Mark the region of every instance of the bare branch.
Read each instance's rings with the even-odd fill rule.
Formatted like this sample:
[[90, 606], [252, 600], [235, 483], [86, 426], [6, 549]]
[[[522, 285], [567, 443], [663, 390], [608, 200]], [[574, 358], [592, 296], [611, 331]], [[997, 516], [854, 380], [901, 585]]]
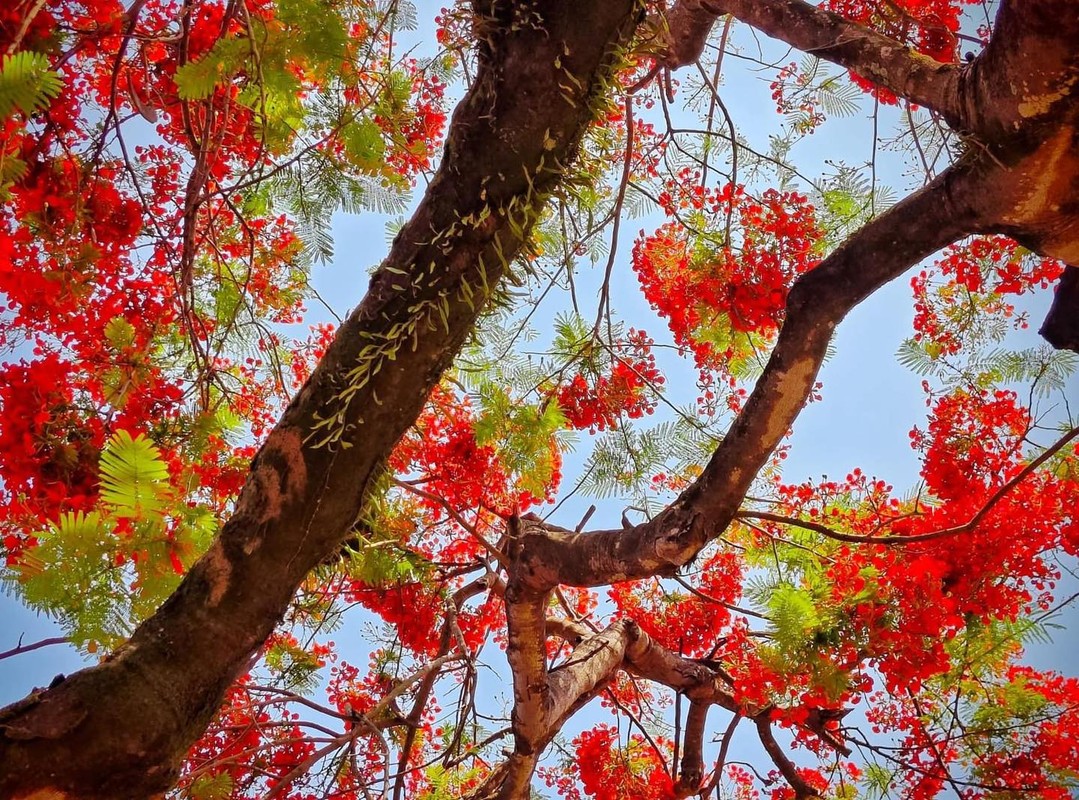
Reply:
[[755, 722], [760, 740], [765, 750], [787, 782], [795, 791], [796, 800], [803, 800], [820, 797], [819, 793], [811, 787], [800, 774], [794, 764], [783, 751], [775, 739], [771, 729], [771, 722], [766, 714], [755, 717]]
[[51, 637], [34, 642], [30, 644], [24, 645], [20, 642], [16, 647], [0, 653], [0, 660], [23, 654], [29, 652], [45, 647], [60, 644], [65, 644], [70, 642], [66, 637]]

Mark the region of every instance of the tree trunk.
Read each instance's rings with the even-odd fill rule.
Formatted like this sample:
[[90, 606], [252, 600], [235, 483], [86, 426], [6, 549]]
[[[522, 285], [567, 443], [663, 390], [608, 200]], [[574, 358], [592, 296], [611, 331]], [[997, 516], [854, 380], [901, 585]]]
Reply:
[[399, 234], [361, 304], [345, 321], [317, 370], [293, 400], [257, 456], [231, 519], [173, 596], [105, 661], [0, 711], [0, 798], [140, 798], [164, 791], [174, 782], [181, 760], [215, 713], [228, 686], [247, 668], [254, 653], [280, 619], [304, 575], [338, 547], [356, 521], [395, 443], [414, 421], [430, 391], [461, 346], [519, 250], [545, 200], [569, 164], [622, 50], [640, 19], [636, 0], [616, 0], [580, 5], [548, 0], [526, 3], [506, 0], [476, 4], [480, 65], [475, 84], [455, 112], [441, 165], [413, 218]]

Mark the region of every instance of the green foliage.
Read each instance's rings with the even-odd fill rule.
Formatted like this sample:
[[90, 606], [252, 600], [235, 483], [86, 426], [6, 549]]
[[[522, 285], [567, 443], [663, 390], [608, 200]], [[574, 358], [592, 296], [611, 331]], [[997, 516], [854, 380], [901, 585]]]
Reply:
[[102, 500], [109, 505], [117, 516], [139, 520], [149, 518], [160, 520], [172, 496], [171, 488], [168, 483], [168, 470], [155, 445], [142, 435], [133, 438], [127, 431], [119, 430], [111, 437], [102, 453], [100, 463]]
[[770, 617], [776, 641], [783, 647], [796, 647], [804, 641], [806, 633], [816, 629], [821, 621], [812, 597], [809, 593], [788, 583], [781, 583], [773, 589], [769, 602]]
[[968, 619], [967, 624], [959, 634], [946, 645], [953, 664], [952, 673], [946, 677], [946, 681], [986, 679], [996, 674], [1009, 657], [1019, 648], [1034, 642], [1046, 644], [1051, 641], [1047, 624], [1032, 618], [1020, 617], [1014, 620], [992, 619], [984, 622], [975, 618]]
[[233, 779], [227, 772], [220, 772], [213, 775], [200, 775], [183, 792], [184, 796], [190, 800], [227, 800], [233, 796]]
[[350, 577], [368, 586], [379, 587], [409, 581], [422, 580], [429, 575], [431, 566], [425, 559], [405, 546], [405, 541], [413, 530], [414, 525], [410, 507], [398, 497], [389, 493], [390, 482], [384, 477], [378, 488], [372, 492], [372, 499], [359, 525], [355, 528], [347, 550], [348, 558], [344, 565]]
[[894, 193], [889, 187], [875, 183], [863, 167], [851, 167], [837, 162], [833, 173], [822, 178], [818, 185], [814, 200], [821, 229], [826, 233], [821, 245], [827, 253], [876, 215], [884, 211], [895, 202]]
[[733, 377], [745, 381], [753, 380], [762, 372], [770, 346], [770, 337], [753, 332], [740, 331], [735, 328], [726, 314], [712, 312], [704, 318], [709, 321], [695, 330], [694, 338], [701, 342], [711, 343], [717, 352], [731, 351], [734, 356], [730, 359], [728, 369]]
[[380, 168], [384, 161], [385, 145], [381, 129], [373, 121], [366, 119], [351, 122], [343, 127], [339, 134], [344, 145], [345, 151], [352, 165], [361, 171], [370, 174], [378, 174]]
[[[320, 74], [325, 74], [325, 70], [338, 70], [345, 55], [348, 42], [346, 27], [335, 5], [321, 0], [279, 0], [276, 5], [277, 21], [285, 28], [280, 38], [268, 40], [271, 51], [281, 49], [283, 55], [299, 55], [312, 64], [321, 67]], [[263, 57], [266, 58], [267, 46], [263, 46]]]
[[320, 684], [319, 671], [322, 665], [316, 655], [292, 641], [284, 638], [276, 639], [267, 650], [264, 657], [265, 663], [276, 678], [275, 684], [281, 688], [301, 694], [308, 694], [316, 689]]
[[131, 633], [124, 621], [126, 614], [116, 612], [125, 594], [123, 570], [114, 563], [115, 539], [97, 512], [63, 513], [58, 520], [38, 535], [39, 545], [5, 573], [5, 581], [17, 591], [28, 606], [57, 618], [72, 641], [81, 647], [96, 648], [96, 643], [114, 644]]
[[104, 329], [104, 334], [107, 341], [115, 350], [119, 351], [132, 346], [135, 342], [135, 338], [136, 332], [134, 326], [126, 319], [122, 316], [118, 315], [109, 320]]
[[262, 121], [261, 133], [263, 141], [269, 151], [275, 153], [286, 153], [295, 136], [306, 126], [306, 113], [302, 99], [302, 87], [300, 81], [283, 63], [276, 68], [263, 67], [261, 82], [248, 84], [237, 96], [237, 100], [257, 112]]
[[438, 800], [442, 798], [455, 797], [459, 795], [462, 788], [474, 784], [486, 774], [480, 764], [466, 769], [448, 769], [439, 764], [434, 764], [426, 769], [425, 776], [430, 782], [430, 788], [419, 795], [418, 800]]
[[514, 401], [504, 387], [494, 382], [485, 382], [479, 388], [476, 398], [480, 412], [475, 425], [475, 431], [478, 444], [495, 446], [499, 460], [511, 474], [517, 475], [521, 488], [537, 497], [542, 497], [552, 477], [555, 466], [550, 444], [559, 438], [566, 425], [565, 419], [556, 402], [545, 402], [535, 405]]
[[[92, 652], [100, 646], [111, 648], [130, 635], [136, 624], [157, 609], [179, 584], [181, 567], [188, 566], [210, 545], [219, 525], [214, 513], [204, 508], [175, 503], [166, 467], [156, 447], [143, 434], [133, 438], [127, 431], [118, 431], [107, 443], [99, 462], [102, 511], [65, 513], [37, 534], [38, 546], [3, 571], [3, 581], [31, 607], [55, 618], [75, 644]], [[114, 333], [122, 335], [122, 326], [115, 326]]]
[[627, 424], [605, 433], [597, 438], [593, 452], [585, 466], [585, 476], [581, 482], [584, 490], [599, 497], [638, 496], [646, 492], [651, 476], [660, 471], [666, 462], [668, 454], [666, 448], [667, 438], [664, 434], [667, 424], [648, 430], [636, 430]]
[[[29, 51], [22, 51], [5, 55], [0, 60], [0, 121], [17, 111], [28, 116], [41, 110], [47, 105], [49, 100], [58, 96], [62, 88], [62, 80], [58, 73], [50, 68], [48, 58], [45, 54]], [[0, 174], [0, 180], [7, 176]]]
[[351, 577], [367, 586], [374, 587], [382, 587], [408, 581], [415, 580], [426, 565], [410, 551], [397, 546], [395, 542], [376, 536], [368, 537], [358, 533], [348, 552], [349, 558], [347, 566], [348, 572]]
[[[950, 387], [970, 384], [985, 388], [1007, 384], [1029, 385], [1036, 396], [1044, 397], [1064, 390], [1067, 382], [1079, 368], [1079, 355], [1067, 350], [1056, 350], [1047, 345], [1015, 350], [999, 347], [986, 350], [969, 359], [958, 370], [956, 364], [941, 355], [940, 348], [931, 341], [920, 341], [910, 338], [903, 342], [896, 354], [897, 362], [921, 376], [938, 378]], [[1002, 340], [1007, 330], [993, 329], [980, 332], [990, 343]]]
[[865, 95], [858, 86], [838, 75], [828, 75], [818, 84], [820, 104], [826, 114], [835, 117], [851, 117], [858, 113], [861, 107], [861, 100]]
[[[409, 195], [399, 186], [381, 184], [382, 177], [356, 177], [323, 153], [312, 150], [300, 156], [290, 165], [279, 170], [267, 184], [275, 205], [280, 204], [296, 222], [296, 232], [304, 244], [299, 259], [304, 268], [320, 263], [328, 263], [333, 257], [332, 217], [335, 212], [358, 213], [369, 209], [379, 213], [402, 213], [408, 205]], [[345, 127], [346, 132], [354, 126], [365, 127], [366, 123], [354, 122]]]
[[25, 161], [15, 156], [0, 150], [0, 201], [7, 201], [10, 197], [9, 189], [26, 175], [28, 167]]
[[870, 762], [865, 767], [863, 781], [867, 790], [867, 797], [871, 800], [881, 800], [889, 796], [895, 776], [891, 770], [879, 764]]
[[179, 96], [183, 100], [202, 100], [211, 96], [216, 88], [232, 79], [242, 67], [251, 50], [251, 43], [244, 38], [220, 38], [208, 52], [198, 59], [183, 65], [177, 69], [175, 79]]

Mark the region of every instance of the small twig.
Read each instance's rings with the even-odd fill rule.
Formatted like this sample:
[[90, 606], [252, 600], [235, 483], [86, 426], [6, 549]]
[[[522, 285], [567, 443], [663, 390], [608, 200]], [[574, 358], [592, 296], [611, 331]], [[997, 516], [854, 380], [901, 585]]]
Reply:
[[0, 653], [0, 660], [19, 655], [49, 646], [70, 643], [66, 637], [54, 637], [43, 639], [27, 645], [23, 645], [20, 638], [19, 643], [14, 648]]
[[423, 498], [437, 503], [465, 530], [474, 537], [479, 544], [501, 565], [508, 568], [510, 563], [507, 557], [484, 538], [474, 526], [470, 523], [444, 499], [409, 483], [393, 478], [393, 483], [404, 490]]
[[626, 191], [630, 181], [631, 168], [634, 151], [634, 123], [632, 107], [632, 98], [627, 96], [625, 100], [625, 117], [627, 134], [622, 175], [615, 202], [611, 238], [611, 244], [605, 269], [596, 322], [593, 331], [593, 338], [599, 338], [599, 331], [606, 312], [608, 320], [610, 311], [610, 283], [616, 256], [622, 212]]
[[676, 575], [673, 577], [675, 581], [692, 594], [707, 602], [719, 605], [731, 611], [743, 614], [765, 620], [771, 620], [768, 616], [759, 612], [737, 606], [718, 599], [701, 591], [680, 576]]
[[1004, 496], [1079, 435], [1079, 427], [1074, 427], [997, 490], [967, 522], [960, 525], [925, 533], [906, 536], [895, 535], [871, 536], [842, 533], [822, 524], [767, 512], [743, 510], [734, 514], [737, 519], [754, 519], [795, 526], [818, 533], [832, 539], [848, 543], [883, 544], [907, 544], [923, 542], [969, 532], [975, 528]]
[[701, 798], [705, 797], [717, 787], [722, 777], [722, 772], [726, 765], [726, 760], [730, 745], [736, 728], [743, 717], [740, 713], [735, 713], [732, 718], [721, 739], [720, 748], [717, 758], [712, 778], [707, 786], [700, 794]]

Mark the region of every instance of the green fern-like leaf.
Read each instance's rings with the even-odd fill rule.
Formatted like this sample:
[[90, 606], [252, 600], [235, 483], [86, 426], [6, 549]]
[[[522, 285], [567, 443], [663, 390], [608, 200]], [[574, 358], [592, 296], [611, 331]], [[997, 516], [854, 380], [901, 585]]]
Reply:
[[30, 115], [45, 107], [49, 100], [59, 95], [63, 84], [58, 73], [49, 68], [48, 58], [43, 54], [30, 51], [22, 51], [4, 56], [0, 61], [0, 119], [4, 119], [15, 111]]
[[136, 519], [160, 518], [171, 497], [167, 468], [156, 446], [143, 435], [133, 437], [126, 431], [116, 431], [107, 443], [100, 460], [101, 490], [102, 500], [113, 508], [116, 515]]
[[110, 648], [129, 634], [126, 594], [122, 571], [113, 561], [114, 537], [97, 513], [63, 513], [59, 519], [37, 535], [40, 544], [5, 571], [4, 579], [22, 598], [27, 605], [56, 619], [76, 646], [92, 648], [98, 643]]
[[776, 641], [783, 645], [785, 649], [798, 647], [803, 644], [807, 633], [819, 625], [820, 619], [812, 598], [808, 593], [786, 583], [781, 583], [774, 590], [769, 602], [769, 609]]
[[228, 773], [220, 773], [215, 775], [202, 775], [195, 779], [184, 791], [184, 796], [193, 800], [226, 800], [232, 796], [233, 790], [233, 779]]
[[854, 115], [859, 111], [862, 92], [858, 86], [851, 82], [837, 77], [829, 77], [820, 83], [820, 98], [822, 107], [828, 115], [835, 117], [849, 117]]
[[9, 198], [8, 189], [25, 176], [28, 170], [26, 162], [10, 154], [0, 153], [0, 202]]
[[921, 343], [908, 339], [902, 343], [896, 355], [897, 361], [903, 366], [922, 376], [934, 375], [938, 372], [939, 366]]
[[381, 131], [372, 120], [360, 120], [344, 127], [340, 133], [346, 154], [352, 164], [362, 171], [375, 174], [384, 162], [384, 156], [385, 146]]
[[200, 100], [208, 98], [218, 85], [230, 80], [250, 52], [250, 43], [242, 38], [219, 39], [208, 53], [197, 60], [183, 65], [176, 70], [175, 80], [180, 98], [186, 100]]

